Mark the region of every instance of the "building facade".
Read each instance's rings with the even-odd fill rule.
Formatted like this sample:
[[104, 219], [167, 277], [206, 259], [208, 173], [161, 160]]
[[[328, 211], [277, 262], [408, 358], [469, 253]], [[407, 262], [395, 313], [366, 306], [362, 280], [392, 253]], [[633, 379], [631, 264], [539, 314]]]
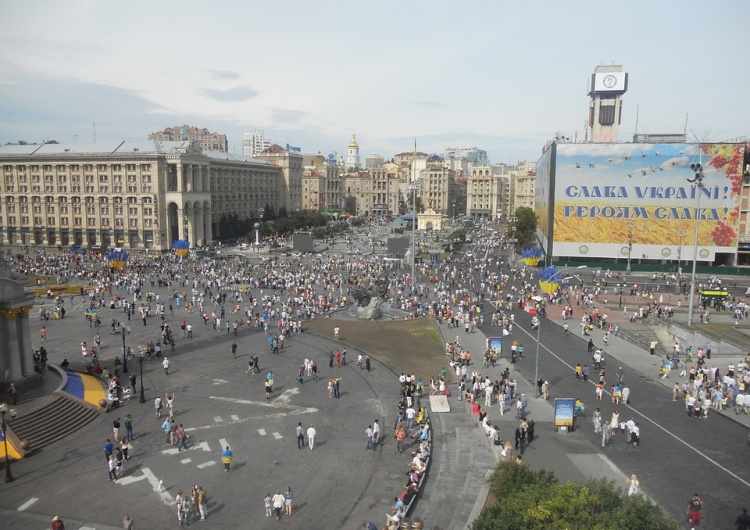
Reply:
[[184, 125], [168, 128], [148, 135], [148, 140], [169, 141], [188, 141], [196, 143], [205, 151], [215, 151], [228, 152], [228, 143], [226, 135], [214, 132], [210, 132], [205, 128], [200, 128]]
[[472, 218], [496, 221], [504, 217], [505, 206], [505, 183], [508, 179], [495, 174], [490, 166], [477, 166], [472, 169], [467, 184], [466, 214]]
[[236, 215], [240, 218], [255, 218], [260, 209], [268, 205], [276, 209], [282, 202], [282, 169], [268, 162], [217, 151], [203, 152], [196, 142], [151, 141], [132, 143], [6, 145], [0, 147], [0, 163], [3, 181], [0, 196], [0, 245], [10, 245], [115, 247], [168, 250], [174, 240], [187, 238], [193, 246], [200, 246], [219, 238], [218, 225], [222, 215]]
[[264, 135], [264, 131], [256, 130], [251, 133], [243, 133], [243, 154], [247, 156], [255, 156], [270, 147], [272, 143], [270, 139], [266, 139]]
[[260, 153], [255, 155], [255, 158], [267, 161], [279, 167], [282, 171], [282, 177], [280, 194], [281, 200], [279, 207], [285, 208], [287, 212], [298, 211], [302, 208], [302, 185], [303, 163], [303, 155], [299, 153], [289, 151], [275, 144], [269, 147]]
[[340, 208], [342, 203], [341, 180], [339, 174], [339, 167], [334, 164], [326, 164], [322, 167], [310, 166], [304, 166], [302, 177], [302, 209], [317, 211], [321, 212], [325, 210], [335, 210]]
[[347, 170], [357, 170], [361, 168], [360, 159], [360, 149], [359, 145], [356, 141], [356, 135], [353, 135], [350, 143], [347, 148], [346, 167]]

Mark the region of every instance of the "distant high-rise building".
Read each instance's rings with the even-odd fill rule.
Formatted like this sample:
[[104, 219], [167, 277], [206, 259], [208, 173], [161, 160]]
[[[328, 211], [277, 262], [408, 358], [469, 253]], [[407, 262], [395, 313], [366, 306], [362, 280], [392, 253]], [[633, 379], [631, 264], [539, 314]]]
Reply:
[[370, 169], [370, 168], [382, 166], [384, 162], [384, 158], [377, 154], [371, 154], [365, 158], [365, 169]]
[[469, 168], [477, 166], [485, 166], [489, 165], [489, 161], [486, 151], [475, 147], [469, 148], [452, 148], [446, 148], [444, 156], [446, 160], [457, 159], [466, 159]]
[[272, 145], [271, 139], [266, 139], [263, 131], [257, 130], [251, 133], [243, 133], [243, 154], [247, 156], [255, 156], [267, 149]]
[[228, 152], [228, 143], [226, 135], [214, 132], [210, 132], [205, 128], [201, 129], [191, 126], [184, 125], [168, 128], [148, 135], [148, 140], [171, 141], [191, 141], [197, 143], [202, 150]]

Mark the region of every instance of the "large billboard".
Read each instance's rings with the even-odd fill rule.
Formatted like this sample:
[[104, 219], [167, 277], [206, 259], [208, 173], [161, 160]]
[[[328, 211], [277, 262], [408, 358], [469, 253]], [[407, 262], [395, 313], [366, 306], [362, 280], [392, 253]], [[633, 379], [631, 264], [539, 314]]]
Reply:
[[[555, 257], [627, 258], [630, 252], [633, 259], [666, 260], [693, 260], [696, 208], [700, 200], [699, 218], [698, 257], [699, 261], [714, 261], [717, 253], [736, 254], [744, 144], [554, 144], [545, 152], [537, 169], [549, 164], [548, 174], [543, 175], [536, 198], [540, 224], [544, 223], [547, 207], [552, 211], [551, 220], [540, 235], [550, 237], [552, 245], [546, 249]], [[689, 168], [695, 162], [703, 165], [703, 187], [699, 189], [686, 179], [693, 179], [695, 172]]]

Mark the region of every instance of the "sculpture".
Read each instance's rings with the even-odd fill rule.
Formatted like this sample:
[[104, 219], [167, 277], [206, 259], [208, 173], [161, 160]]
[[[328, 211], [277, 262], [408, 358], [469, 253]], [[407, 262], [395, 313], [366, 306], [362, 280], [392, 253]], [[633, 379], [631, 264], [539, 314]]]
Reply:
[[368, 320], [377, 319], [382, 316], [381, 306], [385, 302], [388, 292], [388, 281], [384, 278], [378, 278], [373, 281], [367, 286], [356, 286], [351, 289], [351, 293], [357, 304], [357, 313], [359, 318]]

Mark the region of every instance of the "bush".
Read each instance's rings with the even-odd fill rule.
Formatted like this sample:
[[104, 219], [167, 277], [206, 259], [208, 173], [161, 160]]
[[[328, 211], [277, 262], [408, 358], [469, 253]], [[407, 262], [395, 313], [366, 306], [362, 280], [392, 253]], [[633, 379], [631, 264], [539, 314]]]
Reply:
[[661, 509], [642, 496], [630, 497], [616, 487], [610, 480], [593, 480], [581, 485], [570, 482], [560, 484], [553, 474], [545, 471], [533, 471], [527, 464], [519, 465], [514, 462], [501, 462], [489, 480], [491, 491], [496, 500], [493, 504], [485, 508], [479, 516], [471, 525], [471, 530], [544, 530], [553, 528], [564, 530], [592, 529], [603, 530], [677, 530], [680, 526], [664, 514]]

